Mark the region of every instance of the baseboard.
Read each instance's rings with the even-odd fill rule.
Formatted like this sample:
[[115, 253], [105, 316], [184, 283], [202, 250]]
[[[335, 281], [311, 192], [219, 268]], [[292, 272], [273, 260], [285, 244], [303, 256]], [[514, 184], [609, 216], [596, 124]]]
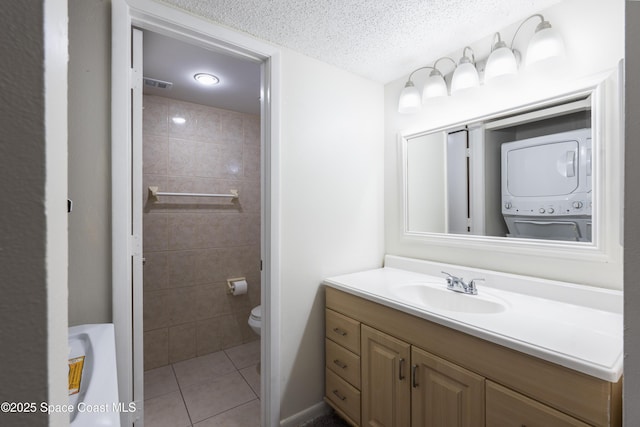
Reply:
[[323, 401], [314, 405], [287, 418], [280, 421], [280, 427], [297, 427], [320, 416], [324, 415], [330, 412], [330, 407]]

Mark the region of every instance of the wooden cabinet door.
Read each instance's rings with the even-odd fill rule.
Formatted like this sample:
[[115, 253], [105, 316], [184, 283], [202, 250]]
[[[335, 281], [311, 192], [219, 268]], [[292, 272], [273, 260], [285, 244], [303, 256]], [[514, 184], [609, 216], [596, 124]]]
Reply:
[[588, 425], [566, 414], [560, 412], [541, 403], [526, 397], [514, 391], [487, 380], [486, 389], [486, 427], [521, 427], [521, 426], [532, 427], [540, 426], [547, 427], [587, 427]]
[[361, 425], [371, 427], [410, 427], [410, 386], [409, 377], [410, 355], [410, 345], [404, 342], [364, 325], [361, 331], [361, 364], [362, 368], [361, 389], [362, 412], [361, 417]]
[[413, 347], [411, 352], [412, 368], [411, 378], [412, 386], [412, 427], [484, 427], [485, 421], [484, 377], [478, 375], [438, 357], [417, 348]]

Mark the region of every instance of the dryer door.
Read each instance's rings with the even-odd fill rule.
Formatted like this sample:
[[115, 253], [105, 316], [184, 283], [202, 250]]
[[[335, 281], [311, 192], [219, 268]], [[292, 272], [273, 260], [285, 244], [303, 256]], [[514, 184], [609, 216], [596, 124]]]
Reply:
[[507, 152], [506, 164], [507, 170], [507, 192], [513, 196], [529, 197], [556, 196], [569, 195], [578, 188], [578, 180], [579, 150], [578, 141], [568, 140], [510, 149]]

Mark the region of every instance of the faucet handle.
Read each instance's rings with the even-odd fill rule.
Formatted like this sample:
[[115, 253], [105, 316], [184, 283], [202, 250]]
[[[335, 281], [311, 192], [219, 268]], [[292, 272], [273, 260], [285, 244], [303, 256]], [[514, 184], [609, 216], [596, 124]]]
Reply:
[[484, 283], [485, 279], [483, 278], [475, 278], [469, 281], [468, 288], [469, 293], [476, 295], [477, 293], [477, 289], [476, 282], [480, 281], [480, 282]]
[[447, 277], [445, 278], [448, 284], [451, 285], [456, 279], [457, 281], [457, 277], [454, 276], [449, 273], [445, 272], [446, 271], [441, 271], [441, 273], [446, 275]]
[[459, 280], [461, 279], [451, 274], [444, 271], [441, 271], [441, 273], [447, 275], [447, 278], [445, 279], [455, 279], [453, 280], [457, 279]]

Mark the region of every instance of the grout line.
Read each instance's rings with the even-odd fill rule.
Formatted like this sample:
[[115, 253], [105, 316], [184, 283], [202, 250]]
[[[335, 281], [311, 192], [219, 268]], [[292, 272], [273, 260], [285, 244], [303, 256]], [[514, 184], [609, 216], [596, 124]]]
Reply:
[[[251, 365], [241, 369], [237, 368], [233, 361], [227, 352], [227, 350], [246, 344], [246, 343], [226, 349], [220, 350], [231, 363], [235, 371], [250, 389], [254, 396], [254, 398], [248, 401], [226, 410], [206, 419], [212, 418], [257, 400], [259, 403], [261, 398], [241, 372], [241, 370], [257, 366], [255, 365]], [[184, 397], [180, 383], [178, 380], [175, 370], [175, 363], [169, 363], [171, 371], [178, 386], [178, 389], [190, 422], [190, 427], [193, 427], [193, 421]], [[225, 375], [234, 373], [232, 371]], [[201, 420], [200, 422], [205, 420]]]
[[193, 422], [187, 405], [182, 392], [182, 389], [178, 380], [174, 367], [174, 363], [171, 363], [171, 369], [177, 384], [183, 403], [185, 407], [185, 412], [186, 410], [189, 419], [190, 425], [191, 426], [193, 426]]
[[255, 401], [260, 401], [260, 399], [256, 397], [256, 398], [243, 403], [219, 413], [198, 422], [200, 423], [206, 420], [217, 417], [240, 407], [244, 405], [246, 405]]

